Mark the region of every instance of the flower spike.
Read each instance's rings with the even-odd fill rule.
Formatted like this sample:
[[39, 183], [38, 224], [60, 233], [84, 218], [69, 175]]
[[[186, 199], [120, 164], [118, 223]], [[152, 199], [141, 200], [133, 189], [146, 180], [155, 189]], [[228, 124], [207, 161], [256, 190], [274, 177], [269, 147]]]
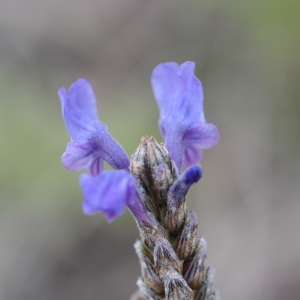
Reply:
[[91, 175], [96, 176], [103, 170], [103, 160], [116, 169], [123, 169], [128, 170], [129, 166], [129, 159], [126, 153], [119, 143], [109, 134], [105, 125], [98, 120], [98, 115], [96, 101], [93, 90], [89, 82], [84, 79], [78, 79], [70, 88], [68, 93], [65, 88], [61, 88], [58, 93], [61, 101], [62, 113], [64, 119], [71, 138], [71, 142], [67, 146], [66, 152], [62, 155], [62, 162], [65, 167], [72, 171], [80, 171], [88, 168]]
[[174, 62], [170, 62], [161, 64], [156, 67], [153, 72], [151, 81], [153, 90], [160, 112], [159, 126], [165, 141], [166, 146], [180, 173], [182, 166], [188, 167], [199, 162], [202, 157], [202, 153], [203, 149], [213, 147], [218, 141], [219, 136], [218, 131], [215, 125], [207, 123], [204, 116], [203, 105], [203, 94], [201, 82], [194, 76], [195, 63], [189, 61], [179, 65]]
[[[153, 137], [143, 137], [140, 144], [130, 160], [124, 150], [109, 133], [106, 126], [99, 120], [94, 92], [89, 82], [84, 79], [77, 80], [68, 91], [64, 88], [59, 90], [63, 117], [70, 135], [71, 141], [62, 157], [63, 166], [72, 171], [89, 170], [89, 174], [81, 174], [80, 183], [84, 197], [82, 205], [83, 212], [87, 214], [103, 213], [110, 223], [124, 212], [126, 205], [134, 217], [141, 237], [134, 245], [140, 261], [142, 273], [137, 283], [141, 292], [132, 295], [131, 300], [143, 299], [162, 300], [220, 300], [217, 292], [212, 286], [214, 270], [205, 266], [206, 250], [206, 241], [197, 234], [197, 213], [188, 210], [186, 198], [189, 188], [202, 177], [202, 167], [197, 163], [201, 160], [203, 149], [213, 147], [218, 142], [218, 131], [215, 125], [206, 123], [203, 110], [203, 96], [201, 83], [194, 75], [194, 62], [186, 62], [181, 65], [169, 62], [157, 66], [153, 71], [152, 80], [153, 91], [160, 110], [159, 126], [165, 142], [159, 145]], [[104, 160], [116, 170], [103, 171]]]

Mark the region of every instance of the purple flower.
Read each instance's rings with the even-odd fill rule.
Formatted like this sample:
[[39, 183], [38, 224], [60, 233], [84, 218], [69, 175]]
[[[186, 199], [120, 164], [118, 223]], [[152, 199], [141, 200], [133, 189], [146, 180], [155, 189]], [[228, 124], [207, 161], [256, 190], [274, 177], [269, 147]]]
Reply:
[[153, 72], [151, 81], [153, 90], [160, 112], [159, 126], [165, 141], [166, 146], [180, 173], [182, 166], [188, 167], [200, 161], [202, 157], [203, 149], [213, 147], [218, 141], [219, 136], [218, 131], [215, 125], [207, 123], [204, 116], [203, 105], [203, 94], [201, 82], [194, 76], [195, 63], [191, 62], [186, 62], [180, 65], [174, 62], [168, 62], [157, 66]]
[[[138, 221], [152, 222], [142, 201], [137, 191], [135, 179], [129, 172], [129, 158], [121, 146], [109, 133], [106, 126], [99, 121], [96, 101], [93, 90], [89, 82], [84, 79], [78, 79], [70, 88], [68, 92], [64, 87], [58, 91], [62, 107], [62, 114], [71, 138], [66, 150], [62, 157], [62, 164], [71, 171], [80, 171], [88, 168], [90, 174], [81, 174], [80, 181], [84, 196], [82, 208], [85, 214], [93, 214], [97, 212], [103, 212], [109, 221], [113, 220], [123, 212], [126, 205]], [[160, 117], [159, 124], [167, 148], [178, 169], [180, 175], [171, 188], [169, 194], [169, 201], [175, 204], [183, 200], [190, 186], [199, 180], [202, 174], [201, 166], [196, 165], [201, 158], [203, 149], [214, 146], [218, 140], [218, 130], [213, 124], [209, 124], [205, 121], [203, 109], [203, 96], [201, 83], [194, 75], [194, 63], [188, 62], [181, 65], [172, 62], [159, 65], [153, 70], [152, 83], [154, 94], [160, 109]], [[117, 171], [103, 171], [103, 164], [104, 160]], [[191, 167], [181, 173], [182, 166]]]
[[[134, 178], [129, 172], [129, 159], [125, 151], [115, 139], [109, 134], [105, 125], [99, 121], [96, 100], [90, 83], [84, 79], [78, 79], [70, 88], [68, 93], [64, 87], [58, 91], [62, 107], [62, 114], [71, 137], [71, 141], [62, 157], [62, 162], [65, 167], [72, 171], [77, 171], [88, 169], [90, 174], [83, 174], [80, 178], [80, 182], [84, 196], [84, 200], [82, 206], [84, 214], [93, 214], [99, 212], [103, 212], [109, 221], [112, 221], [123, 212], [127, 205], [137, 221], [148, 221], [148, 215], [145, 207], [137, 192]], [[117, 171], [103, 171], [103, 161], [105, 161], [113, 167]]]
[[80, 182], [84, 196], [84, 200], [82, 206], [84, 214], [94, 214], [98, 212], [103, 212], [105, 215], [108, 221], [112, 221], [124, 212], [125, 206], [128, 206], [135, 217], [139, 222], [145, 219], [147, 215], [146, 211], [141, 204], [142, 202], [137, 193], [135, 179], [129, 172], [122, 170], [116, 171], [105, 171], [96, 177], [86, 174], [82, 174], [80, 177]]
[[62, 109], [62, 114], [71, 138], [71, 142], [67, 146], [66, 152], [62, 155], [62, 162], [65, 167], [72, 171], [80, 171], [85, 169], [89, 169], [90, 174], [94, 176], [98, 175], [103, 169], [103, 160], [116, 169], [123, 169], [128, 170], [129, 166], [129, 159], [125, 151], [115, 139], [109, 134], [105, 125], [101, 123], [98, 117], [97, 106], [93, 90], [89, 82], [84, 79], [78, 79], [70, 88], [68, 93], [65, 88], [61, 88], [58, 92], [61, 101]]

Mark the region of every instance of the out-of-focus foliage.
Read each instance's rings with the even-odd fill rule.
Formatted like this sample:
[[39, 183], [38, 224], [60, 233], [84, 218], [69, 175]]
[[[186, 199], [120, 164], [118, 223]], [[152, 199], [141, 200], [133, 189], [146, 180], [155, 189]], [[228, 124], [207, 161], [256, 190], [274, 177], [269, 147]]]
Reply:
[[151, 89], [150, 78], [153, 68], [163, 61], [196, 61], [196, 72], [204, 87], [206, 119], [220, 128], [220, 143], [215, 148], [204, 153], [203, 167], [204, 175], [189, 197], [190, 208], [196, 210], [199, 217], [199, 231], [208, 241], [208, 261], [217, 269], [215, 285], [221, 292], [222, 299], [238, 300], [257, 299], [298, 299], [300, 282], [300, 242], [296, 229], [300, 227], [300, 104], [299, 100], [300, 54], [300, 2], [295, 0], [243, 1], [232, 0], [174, 1], [145, 1], [137, 0], [115, 1], [33, 1], [9, 1], [0, 1], [0, 130], [1, 154], [0, 188], [0, 299], [7, 300], [32, 299], [127, 299], [134, 291], [139, 268], [132, 245], [138, 235], [134, 222], [128, 213], [112, 224], [107, 224], [102, 215], [84, 216], [81, 211], [82, 196], [78, 182], [78, 175], [67, 171], [61, 166], [60, 157], [69, 139], [61, 114], [57, 91], [62, 85], [67, 87], [79, 77], [86, 77], [93, 85], [98, 101], [101, 120], [109, 126], [110, 131], [130, 155], [136, 148], [142, 135], [153, 135], [159, 139], [159, 132], [157, 127], [158, 113]]

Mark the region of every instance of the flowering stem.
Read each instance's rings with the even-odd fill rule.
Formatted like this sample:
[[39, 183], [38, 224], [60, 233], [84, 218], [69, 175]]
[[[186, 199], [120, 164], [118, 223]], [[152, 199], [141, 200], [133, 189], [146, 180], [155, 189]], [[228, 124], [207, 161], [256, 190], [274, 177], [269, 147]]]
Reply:
[[[201, 178], [201, 169], [198, 164], [187, 169], [178, 177], [175, 165], [165, 147], [157, 143], [154, 138], [144, 137], [131, 161], [131, 173], [135, 176], [139, 192], [147, 210], [150, 221], [138, 223], [141, 236], [141, 240], [136, 242], [135, 248], [141, 264], [142, 276], [137, 282], [141, 293], [136, 299], [177, 300], [218, 300], [218, 293], [212, 288], [213, 274], [213, 268], [205, 268], [206, 248], [206, 241], [197, 235], [197, 218], [196, 213], [187, 210], [185, 198], [189, 187]], [[151, 208], [158, 207], [158, 212]]]

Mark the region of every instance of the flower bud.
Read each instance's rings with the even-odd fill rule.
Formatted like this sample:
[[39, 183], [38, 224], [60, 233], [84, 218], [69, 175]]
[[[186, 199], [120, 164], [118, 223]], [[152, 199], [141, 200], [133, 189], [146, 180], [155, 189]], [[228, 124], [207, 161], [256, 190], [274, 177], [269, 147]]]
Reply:
[[179, 273], [170, 273], [170, 277], [169, 275], [164, 282], [165, 286], [165, 299], [168, 300], [188, 300], [192, 299], [193, 295], [193, 292], [184, 279]]
[[171, 186], [177, 177], [177, 170], [168, 153], [164, 146], [157, 143], [157, 141], [152, 137], [142, 137], [140, 144], [136, 151], [132, 156], [130, 167], [131, 172], [136, 179], [137, 184], [137, 188], [148, 210], [153, 213], [158, 217], [160, 208], [166, 205], [168, 192]]
[[139, 288], [139, 289], [145, 297], [137, 300], [145, 300], [143, 299], [152, 300], [161, 300], [162, 298], [161, 296], [156, 294], [152, 289], [145, 284], [141, 278], [139, 278], [136, 284]]
[[183, 275], [185, 279], [191, 288], [196, 289], [200, 284], [203, 278], [204, 268], [204, 262], [206, 255], [206, 242], [204, 238], [200, 238], [200, 248], [197, 253], [192, 260], [193, 261], [186, 261], [184, 268]]
[[185, 197], [190, 186], [195, 183], [200, 179], [202, 175], [202, 171], [200, 165], [193, 165], [193, 166], [185, 170], [180, 176], [174, 183], [170, 189], [168, 195], [167, 208], [164, 214], [164, 221], [165, 227], [171, 232], [171, 236], [175, 237], [181, 229], [186, 219], [186, 210]]
[[186, 222], [183, 229], [180, 234], [177, 240], [177, 243], [175, 247], [176, 252], [178, 256], [181, 260], [184, 260], [192, 256], [196, 250], [199, 244], [199, 239], [197, 235], [197, 217], [195, 213], [191, 211], [188, 214]]
[[202, 175], [202, 171], [201, 166], [196, 164], [186, 169], [174, 183], [170, 189], [169, 191], [168, 200], [168, 206], [170, 207], [175, 206], [179, 206], [181, 202], [185, 201], [185, 197], [188, 191], [192, 184], [196, 183], [200, 179]]
[[164, 281], [170, 271], [173, 270], [180, 273], [182, 272], [182, 261], [180, 261], [177, 255], [173, 249], [172, 246], [166, 239], [162, 238], [158, 238], [156, 242], [156, 243], [153, 254], [154, 258], [154, 263], [155, 263], [154, 267], [160, 278], [160, 279]]
[[171, 237], [175, 237], [179, 234], [178, 233], [184, 224], [186, 217], [186, 213], [187, 213], [186, 209], [186, 205], [185, 201], [183, 201], [177, 206], [167, 207], [167, 208], [164, 214], [164, 226], [169, 230]]
[[160, 237], [167, 238], [167, 234], [166, 232], [161, 225], [155, 218], [151, 213], [148, 213], [148, 218], [150, 219], [146, 222], [143, 222], [137, 223], [143, 243], [144, 243], [152, 252], [156, 244], [157, 239]]
[[143, 251], [141, 242], [137, 241], [134, 245], [134, 247], [138, 256], [140, 263], [142, 271], [143, 280], [147, 286], [151, 287], [156, 293], [160, 294], [164, 292], [164, 287], [163, 283], [159, 278], [155, 271], [154, 270], [152, 261], [147, 256]]
[[212, 285], [214, 278], [215, 271], [214, 268], [210, 267], [208, 267], [205, 272], [205, 275], [200, 287], [196, 293], [194, 300], [220, 300], [220, 296], [218, 291], [214, 290], [212, 287]]

